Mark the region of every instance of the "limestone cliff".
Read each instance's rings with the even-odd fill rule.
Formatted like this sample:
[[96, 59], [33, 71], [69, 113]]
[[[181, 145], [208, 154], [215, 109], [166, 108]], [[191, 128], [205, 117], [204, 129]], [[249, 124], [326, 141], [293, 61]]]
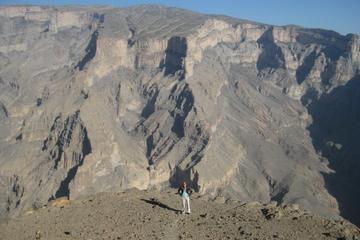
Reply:
[[25, 208], [45, 203], [53, 198], [66, 196], [72, 199], [102, 191], [117, 191], [133, 187], [144, 189], [155, 187], [177, 186], [181, 181], [187, 180], [195, 190], [212, 200], [220, 196], [248, 201], [297, 203], [303, 207], [324, 215], [335, 216], [339, 213], [357, 223], [360, 209], [357, 205], [360, 195], [358, 188], [359, 148], [356, 138], [359, 128], [360, 37], [352, 34], [344, 36], [331, 31], [290, 26], [273, 26], [220, 16], [203, 15], [179, 9], [156, 6], [141, 6], [121, 9], [106, 7], [20, 7], [0, 7], [0, 143], [1, 215], [16, 214]]

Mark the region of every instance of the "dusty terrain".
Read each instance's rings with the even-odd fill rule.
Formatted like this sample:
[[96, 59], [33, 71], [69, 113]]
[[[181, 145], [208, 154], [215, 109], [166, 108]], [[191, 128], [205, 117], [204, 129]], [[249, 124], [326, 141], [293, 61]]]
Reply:
[[75, 200], [101, 192], [116, 192], [135, 187], [139, 189], [164, 188], [176, 186], [185, 179], [201, 195], [210, 200], [219, 196], [244, 202], [257, 201], [264, 203], [275, 201], [286, 204], [298, 204], [303, 208], [328, 217], [343, 216], [360, 226], [360, 161], [360, 148], [358, 138], [360, 131], [360, 37], [354, 34], [342, 35], [329, 30], [309, 29], [298, 26], [275, 26], [227, 17], [197, 13], [181, 9], [150, 5], [144, 5], [126, 8], [88, 7], [0, 6], [0, 216], [15, 216], [30, 208], [44, 205], [55, 198], [66, 197]]
[[20, 240], [25, 239], [116, 239], [257, 239], [344, 239], [353, 240], [360, 239], [360, 230], [345, 220], [329, 220], [299, 209], [297, 205], [293, 205], [278, 207], [272, 204], [263, 205], [256, 202], [249, 203], [231, 202], [226, 203], [212, 202], [206, 202], [197, 195], [192, 196], [192, 211], [191, 215], [179, 213], [181, 209], [179, 196], [174, 194], [174, 189], [161, 193], [156, 190], [141, 191], [132, 190], [122, 193], [100, 193], [90, 197], [73, 201], [61, 200], [50, 202], [48, 206], [35, 210], [29, 210], [21, 217], [0, 223], [1, 240], [14, 239]]

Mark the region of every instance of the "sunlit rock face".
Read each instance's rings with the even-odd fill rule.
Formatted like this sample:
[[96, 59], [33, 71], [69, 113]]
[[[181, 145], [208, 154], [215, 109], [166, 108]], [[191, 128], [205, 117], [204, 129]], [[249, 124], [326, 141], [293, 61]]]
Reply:
[[35, 7], [0, 7], [0, 16], [0, 211], [2, 215], [16, 214], [27, 208], [40, 205], [54, 198], [66, 196], [72, 199], [102, 191], [118, 191], [135, 187], [139, 189], [173, 187], [185, 180], [197, 191], [211, 199], [220, 196], [248, 201], [296, 203], [320, 214], [334, 216], [340, 213], [358, 224], [360, 191], [357, 187], [360, 149], [357, 139], [360, 133], [360, 82], [360, 37], [355, 35], [343, 36], [331, 31], [290, 26], [278, 27], [220, 16], [204, 15], [184, 10], [157, 6], [142, 6], [122, 9], [106, 7], [91, 8]]

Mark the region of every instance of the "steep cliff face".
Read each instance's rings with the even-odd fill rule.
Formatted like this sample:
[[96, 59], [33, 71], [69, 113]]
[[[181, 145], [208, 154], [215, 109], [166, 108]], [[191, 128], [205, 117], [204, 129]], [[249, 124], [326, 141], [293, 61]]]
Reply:
[[1, 214], [11, 214], [61, 196], [67, 196], [71, 199], [101, 191], [117, 191], [133, 187], [144, 189], [154, 187], [176, 186], [182, 181], [187, 180], [194, 189], [211, 199], [220, 197], [267, 202], [272, 200], [288, 203], [297, 203], [320, 214], [336, 216], [339, 212], [356, 223], [359, 209], [356, 203], [360, 197], [355, 186], [358, 181], [357, 145], [360, 61], [360, 37], [355, 35], [343, 36], [331, 31], [304, 28], [292, 26], [277, 27], [229, 18], [197, 14], [183, 10], [154, 6], [141, 6], [127, 9], [99, 8], [0, 7], [0, 176], [3, 180], [0, 190], [3, 198]]

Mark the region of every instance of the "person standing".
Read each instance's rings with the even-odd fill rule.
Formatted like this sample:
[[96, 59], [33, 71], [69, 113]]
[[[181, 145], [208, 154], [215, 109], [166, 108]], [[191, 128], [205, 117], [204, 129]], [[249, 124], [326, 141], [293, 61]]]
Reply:
[[188, 187], [187, 186], [186, 182], [183, 182], [182, 186], [178, 189], [178, 194], [181, 196], [183, 209], [182, 213], [184, 214], [186, 212], [188, 214], [192, 213], [191, 212], [190, 205], [190, 195], [192, 194], [192, 190]]

